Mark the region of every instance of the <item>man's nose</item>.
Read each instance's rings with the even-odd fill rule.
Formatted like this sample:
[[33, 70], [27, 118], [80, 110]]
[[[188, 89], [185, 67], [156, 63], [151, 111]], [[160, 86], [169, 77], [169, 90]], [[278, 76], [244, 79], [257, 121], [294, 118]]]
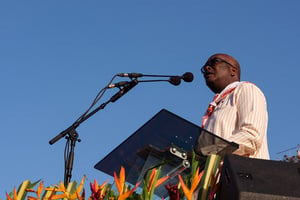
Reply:
[[204, 68], [205, 71], [208, 71], [208, 69], [212, 69], [213, 68], [209, 65], [206, 65]]

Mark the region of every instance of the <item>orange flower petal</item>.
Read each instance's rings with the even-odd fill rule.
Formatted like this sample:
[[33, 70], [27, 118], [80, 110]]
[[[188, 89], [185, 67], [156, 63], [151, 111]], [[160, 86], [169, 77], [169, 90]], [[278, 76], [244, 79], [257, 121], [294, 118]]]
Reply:
[[98, 186], [99, 187], [96, 179], [94, 179], [94, 185], [96, 192], [98, 190]]
[[179, 174], [178, 173], [178, 177], [180, 181], [183, 191], [185, 195], [188, 200], [192, 200], [192, 193], [191, 192], [187, 187], [182, 179], [181, 175]]
[[121, 190], [123, 193], [125, 181], [125, 170], [123, 166], [121, 166], [120, 174], [120, 178], [119, 181], [120, 179]]
[[116, 185], [117, 188], [120, 194], [122, 193], [120, 182], [115, 172], [114, 173], [114, 177]]
[[119, 196], [118, 200], [125, 200], [127, 198], [134, 192], [141, 182], [141, 181], [137, 183], [134, 188], [127, 192], [126, 192]]
[[51, 198], [52, 200], [59, 199], [67, 198], [67, 195], [65, 194], [58, 194], [60, 195], [55, 195]]
[[99, 189], [101, 189], [105, 186], [108, 181], [107, 179], [106, 181], [99, 186]]
[[37, 196], [39, 200], [40, 198], [41, 194], [43, 190], [43, 183], [45, 182], [42, 181], [39, 186], [37, 190]]
[[76, 196], [77, 198], [80, 193], [83, 187], [86, 176], [84, 175], [78, 187], [75, 192], [71, 195], [71, 199], [76, 199]]
[[155, 178], [156, 173], [156, 169], [154, 168], [151, 173], [150, 177], [149, 178], [148, 193], [150, 192], [153, 186], [153, 185]]
[[199, 170], [199, 167], [198, 167], [192, 183], [191, 190], [193, 193], [194, 191], [197, 187], [201, 179], [204, 172], [203, 170], [200, 174], [198, 174]]
[[161, 178], [158, 180], [157, 181], [155, 185], [155, 188], [159, 187], [160, 185], [166, 181], [169, 177], [170, 176], [166, 176], [162, 178]]

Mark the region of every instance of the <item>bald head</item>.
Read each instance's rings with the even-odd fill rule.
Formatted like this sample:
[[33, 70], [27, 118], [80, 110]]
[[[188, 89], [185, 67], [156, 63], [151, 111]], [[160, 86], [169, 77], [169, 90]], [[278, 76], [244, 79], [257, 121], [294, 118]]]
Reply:
[[237, 77], [239, 81], [240, 79], [241, 72], [239, 62], [233, 57], [227, 54], [222, 53], [218, 53], [213, 55], [207, 60], [210, 60], [214, 58], [220, 58], [231, 64], [232, 66], [236, 68], [237, 72]]

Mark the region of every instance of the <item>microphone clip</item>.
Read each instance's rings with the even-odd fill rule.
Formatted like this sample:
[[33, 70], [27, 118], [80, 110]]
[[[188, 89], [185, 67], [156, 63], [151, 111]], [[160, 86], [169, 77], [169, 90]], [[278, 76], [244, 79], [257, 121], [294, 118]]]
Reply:
[[114, 102], [116, 101], [130, 90], [138, 84], [138, 80], [137, 79], [133, 79], [133, 80], [124, 85], [122, 89], [114, 95], [111, 97], [110, 102]]

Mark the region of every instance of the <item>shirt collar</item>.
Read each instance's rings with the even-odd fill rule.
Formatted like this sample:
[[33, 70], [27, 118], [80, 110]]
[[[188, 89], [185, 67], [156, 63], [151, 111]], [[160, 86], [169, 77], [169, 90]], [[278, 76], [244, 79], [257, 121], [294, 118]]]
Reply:
[[233, 82], [228, 85], [223, 89], [219, 95], [221, 95], [225, 92], [229, 90], [238, 86], [241, 82], [240, 81], [236, 81], [234, 82]]

